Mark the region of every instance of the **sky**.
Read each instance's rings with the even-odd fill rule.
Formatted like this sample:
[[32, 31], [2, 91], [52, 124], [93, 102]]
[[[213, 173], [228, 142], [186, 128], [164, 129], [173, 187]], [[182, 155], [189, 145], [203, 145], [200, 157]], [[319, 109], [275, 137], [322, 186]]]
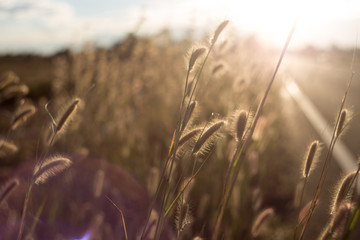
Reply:
[[166, 27], [170, 29], [175, 36], [179, 37], [190, 28], [202, 34], [214, 29], [222, 21], [226, 19], [230, 20], [232, 28], [237, 30], [240, 36], [255, 35], [261, 42], [278, 47], [282, 45], [293, 23], [297, 21], [297, 27], [291, 46], [296, 47], [303, 47], [309, 45], [323, 48], [335, 45], [342, 47], [353, 47], [357, 41], [357, 36], [360, 26], [360, 0], [354, 0], [218, 0], [214, 1], [210, 0], [0, 0], [0, 53], [12, 53], [31, 52], [48, 54], [67, 47], [75, 48], [88, 41], [95, 42], [100, 45], [109, 45], [136, 28], [140, 20], [144, 20], [137, 33], [141, 35], [151, 35]]

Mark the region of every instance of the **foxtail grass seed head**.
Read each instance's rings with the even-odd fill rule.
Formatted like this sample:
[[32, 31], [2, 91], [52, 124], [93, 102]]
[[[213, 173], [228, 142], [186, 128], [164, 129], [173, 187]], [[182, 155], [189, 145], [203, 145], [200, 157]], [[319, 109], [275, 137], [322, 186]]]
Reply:
[[189, 105], [187, 109], [186, 110], [184, 118], [182, 124], [182, 129], [181, 127], [182, 132], [184, 130], [191, 119], [192, 116], [197, 105], [197, 102], [196, 101], [192, 101]]
[[343, 133], [347, 125], [350, 121], [352, 117], [352, 111], [347, 109], [343, 109], [341, 112], [339, 120], [337, 125], [336, 128], [335, 136], [338, 137]]
[[315, 164], [318, 153], [320, 146], [319, 141], [316, 140], [311, 143], [308, 149], [308, 151], [305, 160], [303, 170], [303, 177], [308, 177], [312, 169]]
[[8, 157], [18, 152], [18, 147], [14, 144], [5, 140], [1, 139], [0, 140], [0, 158], [3, 158]]
[[185, 144], [187, 142], [192, 139], [199, 134], [202, 130], [202, 128], [196, 128], [194, 129], [193, 129], [188, 132], [182, 136], [181, 137], [178, 142], [178, 148]]
[[192, 223], [193, 219], [192, 215], [191, 214], [190, 205], [185, 201], [180, 201], [179, 199], [176, 211], [176, 215], [175, 219], [176, 229], [178, 232], [182, 232], [188, 225]]
[[344, 203], [341, 204], [335, 214], [332, 218], [330, 223], [330, 227], [332, 235], [332, 238], [337, 239], [341, 238], [343, 236], [347, 220], [352, 210], [352, 205], [349, 203], [344, 202]]
[[35, 184], [40, 184], [44, 183], [50, 178], [65, 170], [67, 168], [72, 164], [71, 160], [65, 157], [61, 156], [55, 156], [45, 159], [45, 160], [42, 164], [40, 163], [36, 165], [34, 171], [33, 175], [35, 180]]
[[274, 214], [274, 212], [273, 208], [268, 208], [264, 210], [256, 217], [254, 224], [253, 222], [251, 233], [254, 238], [257, 237], [260, 233], [261, 229], [265, 222], [271, 218]]
[[209, 145], [205, 144], [212, 141], [209, 141], [212, 136], [216, 136], [216, 134], [215, 134], [225, 123], [225, 121], [221, 120], [220, 120], [211, 125], [210, 127], [204, 130], [202, 134], [199, 138], [197, 142], [195, 144], [193, 151], [194, 153], [198, 153], [201, 149], [206, 149], [206, 145], [207, 146]]
[[193, 68], [198, 58], [202, 56], [206, 51], [206, 48], [205, 47], [201, 47], [199, 48], [198, 48], [192, 51], [189, 62], [188, 69], [189, 72], [192, 71]]
[[224, 64], [222, 63], [218, 63], [220, 64], [215, 65], [212, 70], [211, 74], [214, 76], [220, 73], [224, 68]]
[[14, 84], [18, 84], [20, 82], [17, 74], [11, 71], [8, 71], [1, 76], [0, 81], [0, 90], [3, 89], [8, 86]]
[[13, 191], [17, 188], [19, 184], [19, 180], [17, 178], [13, 178], [15, 179], [12, 179], [5, 184], [6, 185], [2, 187], [0, 191], [0, 206], [2, 202], [6, 200], [6, 198], [10, 196]]
[[76, 98], [66, 109], [63, 114], [62, 114], [57, 122], [56, 128], [55, 132], [57, 133], [64, 129], [67, 125], [68, 123], [74, 115], [80, 103], [80, 99], [78, 98]]
[[353, 187], [351, 184], [353, 181], [353, 180], [357, 175], [357, 171], [353, 171], [345, 176], [340, 182], [338, 185], [335, 197], [334, 198], [331, 209], [331, 214], [334, 214], [337, 210], [342, 202], [345, 200], [346, 200], [347, 196], [351, 195]]
[[29, 93], [29, 89], [26, 85], [22, 84], [18, 85], [11, 85], [5, 88], [0, 94], [0, 102], [13, 98], [19, 98], [24, 97]]
[[241, 138], [242, 140], [246, 128], [248, 116], [248, 113], [246, 111], [242, 110], [237, 114], [236, 119], [235, 131], [236, 141], [241, 141]]
[[215, 31], [213, 36], [210, 42], [212, 46], [213, 45], [214, 45], [218, 38], [221, 33], [227, 25], [229, 22], [229, 20], [226, 20], [224, 21], [219, 25]]
[[32, 105], [28, 104], [24, 106], [20, 106], [16, 111], [13, 117], [11, 124], [11, 129], [14, 130], [18, 127], [25, 123], [29, 117], [30, 118], [36, 111], [36, 108]]

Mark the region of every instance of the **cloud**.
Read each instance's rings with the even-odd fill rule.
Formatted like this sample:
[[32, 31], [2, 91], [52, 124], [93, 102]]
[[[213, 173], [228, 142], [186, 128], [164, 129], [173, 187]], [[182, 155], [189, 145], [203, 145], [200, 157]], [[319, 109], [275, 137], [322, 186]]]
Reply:
[[[100, 2], [92, 1], [36, 0], [0, 0], [0, 27], [2, 34], [0, 41], [0, 52], [14, 51], [19, 52], [26, 48], [37, 51], [43, 51], [44, 46], [48, 46], [46, 51], [58, 49], [60, 47], [78, 45], [85, 41], [90, 40], [109, 44], [135, 28], [143, 14], [146, 20], [140, 28], [138, 34], [153, 34], [165, 27], [175, 30], [179, 34], [190, 28], [202, 33], [211, 31], [220, 22], [225, 19], [230, 19], [233, 26], [239, 29], [241, 33], [264, 33], [266, 39], [279, 38], [282, 44], [283, 40], [282, 33], [287, 33], [293, 19], [297, 14], [284, 10], [285, 5], [294, 8], [293, 2], [299, 0], [274, 0], [270, 2], [266, 0], [239, 1], [233, 0], [210, 1], [204, 0], [138, 0], [134, 1], [128, 0], [104, 0]], [[313, 36], [317, 36], [323, 31], [335, 31], [328, 26], [334, 26], [334, 22], [337, 23], [355, 19], [348, 23], [352, 26], [358, 21], [360, 1], [354, 0], [319, 0], [317, 5], [312, 3], [306, 8], [309, 12], [304, 14], [299, 25], [299, 30], [303, 29], [304, 34], [297, 30], [297, 36], [304, 40]], [[275, 3], [279, 3], [278, 14], [273, 8]], [[327, 35], [327, 43], [333, 40], [332, 35]], [[344, 28], [337, 28], [343, 30], [339, 37], [349, 30]], [[71, 6], [71, 2], [77, 3]]]
[[19, 21], [31, 21], [35, 19], [38, 21], [43, 21], [50, 24], [55, 24], [61, 22], [72, 20], [74, 16], [74, 10], [69, 4], [62, 2], [46, 0], [39, 0], [35, 1], [29, 0], [6, 0], [0, 2], [0, 19], [11, 19]]

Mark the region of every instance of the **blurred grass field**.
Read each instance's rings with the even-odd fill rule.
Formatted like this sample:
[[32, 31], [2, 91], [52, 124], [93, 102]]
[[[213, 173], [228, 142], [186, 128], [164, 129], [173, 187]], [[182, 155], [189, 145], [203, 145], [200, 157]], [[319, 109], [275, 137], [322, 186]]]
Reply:
[[[11, 139], [21, 149], [14, 155], [1, 161], [0, 176], [3, 181], [20, 165], [45, 149], [41, 140], [49, 120], [43, 106], [48, 102], [50, 111], [54, 112], [75, 96], [83, 98], [85, 103], [79, 115], [63, 138], [54, 145], [51, 152], [82, 153], [106, 159], [121, 166], [137, 178], [144, 186], [148, 186], [149, 170], [154, 167], [160, 169], [168, 154], [172, 136], [175, 128], [184, 85], [186, 70], [185, 54], [193, 44], [189, 39], [174, 41], [166, 31], [150, 37], [139, 37], [132, 34], [108, 49], [89, 45], [79, 52], [66, 51], [50, 56], [0, 56], [0, 73], [10, 70], [17, 74], [22, 82], [29, 86], [28, 99], [39, 109], [34, 117], [24, 126], [11, 134]], [[326, 51], [302, 51], [289, 53], [285, 58], [274, 87], [271, 91], [248, 154], [247, 160], [240, 174], [224, 223], [224, 239], [250, 239], [249, 233], [255, 212], [268, 207], [274, 208], [275, 216], [257, 239], [291, 239], [298, 213], [293, 206], [295, 187], [301, 176], [302, 160], [309, 142], [318, 136], [292, 100], [281, 95], [281, 78], [289, 73], [297, 80], [299, 85], [331, 123], [333, 122], [350, 73], [351, 51], [334, 49]], [[236, 109], [240, 108], [254, 112], [275, 66], [280, 51], [270, 51], [258, 44], [254, 38], [229, 37], [226, 41], [219, 42], [212, 53], [201, 78], [197, 99], [199, 107], [194, 126], [215, 117], [221, 119], [230, 117]], [[233, 148], [231, 137], [225, 130], [213, 153], [196, 180], [190, 195], [194, 223], [183, 234], [184, 239], [199, 236], [210, 239], [222, 190], [223, 181]], [[328, 220], [329, 193], [340, 175], [341, 170], [333, 162], [319, 212], [310, 223], [310, 227], [305, 239], [315, 239]], [[349, 131], [343, 138], [355, 155], [359, 153], [360, 124], [357, 115], [359, 111], [359, 81], [354, 81], [349, 98], [349, 104], [354, 106], [355, 115]], [[6, 135], [12, 114], [18, 103], [17, 98], [2, 102], [1, 115], [2, 136]], [[305, 195], [308, 200], [312, 197], [315, 186], [310, 186]], [[254, 205], [254, 195], [260, 193], [261, 200]], [[214, 74], [214, 67], [220, 64], [224, 67]], [[357, 235], [353, 234], [351, 239], [356, 239]], [[314, 175], [320, 174], [317, 169]]]

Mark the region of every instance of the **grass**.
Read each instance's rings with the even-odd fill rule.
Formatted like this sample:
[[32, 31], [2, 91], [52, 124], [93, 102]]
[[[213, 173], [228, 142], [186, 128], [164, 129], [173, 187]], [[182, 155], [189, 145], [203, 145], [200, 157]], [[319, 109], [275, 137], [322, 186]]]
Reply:
[[[334, 177], [331, 165], [333, 147], [349, 125], [346, 101], [350, 88], [350, 80], [339, 107], [331, 145], [325, 150], [326, 155], [315, 153], [318, 141], [313, 139], [304, 163], [297, 162], [296, 156], [306, 154], [306, 141], [295, 145], [293, 135], [282, 115], [284, 110], [282, 104], [291, 104], [282, 99], [280, 82], [274, 80], [282, 78], [281, 65], [294, 29], [292, 29], [282, 51], [275, 54], [268, 52], [251, 39], [229, 38], [228, 42], [221, 42], [219, 36], [230, 30], [228, 21], [224, 21], [214, 30], [210, 40], [194, 45], [187, 40], [175, 42], [165, 32], [153, 37], [138, 37], [132, 34], [108, 50], [89, 46], [80, 52], [61, 55], [53, 58], [53, 77], [50, 98], [48, 92], [27, 99], [21, 91], [10, 95], [5, 94], [8, 87], [26, 86], [23, 81], [12, 73], [12, 80], [1, 87], [2, 105], [1, 112], [4, 118], [1, 122], [4, 137], [1, 143], [1, 157], [14, 173], [5, 175], [17, 177], [5, 183], [0, 195], [0, 222], [3, 227], [0, 232], [7, 239], [47, 239], [55, 236], [59, 239], [80, 238], [89, 232], [93, 239], [172, 239], [314, 239], [322, 233], [322, 239], [356, 239], [359, 233], [355, 231], [359, 208], [357, 192], [353, 190], [358, 171], [348, 177], [346, 186], [336, 191], [337, 196], [331, 213], [317, 214], [318, 209], [330, 208], [331, 199], [320, 194], [328, 191], [327, 179]], [[184, 51], [191, 48], [184, 67]], [[300, 194], [296, 198], [294, 190], [299, 182]], [[295, 197], [299, 202], [298, 206], [291, 206]], [[304, 124], [300, 118], [292, 124]], [[319, 158], [317, 166], [313, 166], [314, 158]], [[12, 146], [16, 151], [6, 150], [6, 146]], [[36, 163], [26, 160], [35, 156]], [[320, 227], [313, 219], [321, 219]], [[29, 87], [30, 94], [37, 87]], [[303, 173], [297, 170], [305, 165]], [[148, 193], [141, 187], [147, 185]], [[98, 160], [107, 158], [109, 162]]]

